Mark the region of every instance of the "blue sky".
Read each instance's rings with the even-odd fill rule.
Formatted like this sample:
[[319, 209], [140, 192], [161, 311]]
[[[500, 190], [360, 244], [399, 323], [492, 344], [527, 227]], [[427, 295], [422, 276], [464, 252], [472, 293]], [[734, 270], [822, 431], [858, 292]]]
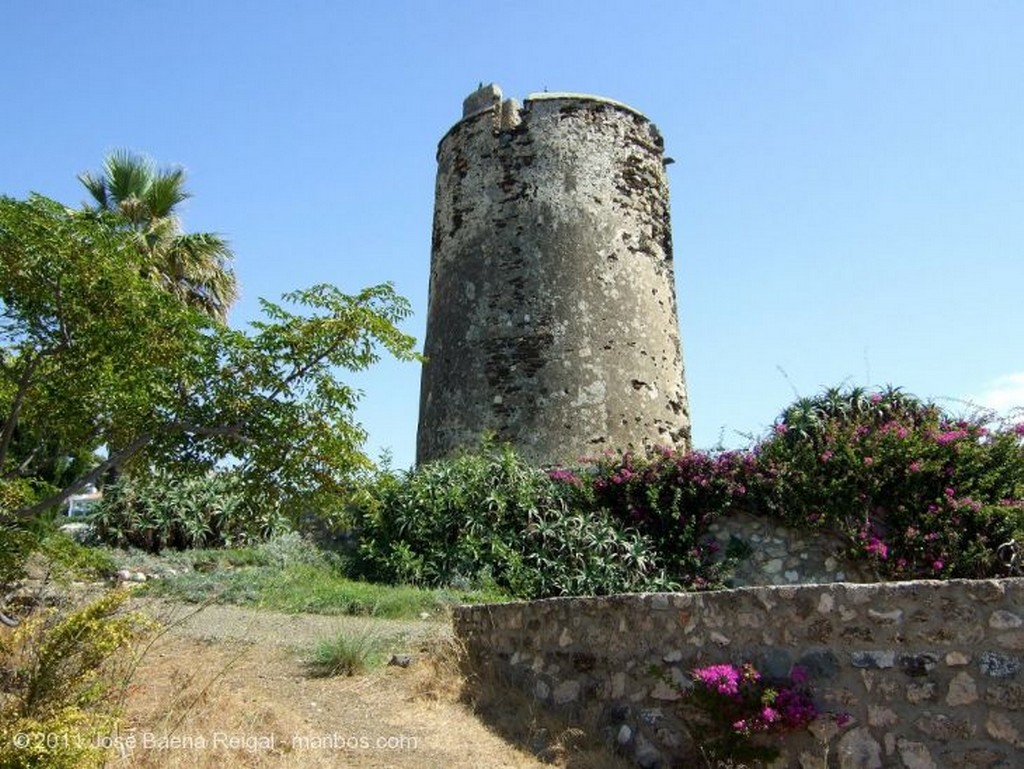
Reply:
[[[436, 144], [460, 114], [462, 99], [481, 82], [495, 82], [516, 99], [541, 90], [595, 93], [625, 102], [649, 115], [665, 136], [670, 176], [678, 301], [696, 447], [747, 445], [794, 398], [833, 385], [894, 385], [957, 409], [964, 399], [1005, 409], [1024, 402], [1024, 2], [536, 2], [313, 2], [156, 2], [5, 0], [0, 31], [0, 193], [20, 197], [34, 190], [72, 205], [86, 199], [74, 175], [99, 167], [105, 152], [123, 146], [187, 169], [194, 198], [183, 209], [186, 230], [221, 232], [232, 243], [243, 294], [231, 317], [240, 326], [258, 315], [258, 299], [324, 281], [351, 291], [390, 279], [416, 311], [405, 328], [422, 342], [424, 335]], [[413, 462], [419, 385], [417, 364], [386, 362], [356, 380], [366, 393], [359, 412], [373, 456], [388, 446], [400, 468]]]

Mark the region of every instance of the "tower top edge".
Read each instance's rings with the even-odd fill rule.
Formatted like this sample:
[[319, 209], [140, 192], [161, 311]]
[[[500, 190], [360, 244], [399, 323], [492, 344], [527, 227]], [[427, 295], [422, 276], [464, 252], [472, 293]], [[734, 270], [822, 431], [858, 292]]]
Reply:
[[541, 102], [587, 103], [599, 106], [606, 106], [632, 115], [653, 126], [652, 120], [639, 110], [623, 102], [598, 95], [572, 92], [536, 92], [528, 94], [521, 107], [516, 99], [503, 99], [503, 93], [500, 87], [492, 83], [481, 86], [464, 100], [462, 117], [453, 123], [439, 143], [439, 147], [460, 125], [492, 115], [502, 125], [508, 117], [505, 112], [511, 113], [513, 124], [520, 123], [520, 112], [524, 118], [529, 112], [531, 104]]
[[621, 101], [597, 95], [571, 92], [536, 92], [528, 94], [525, 100], [525, 104], [538, 101], [588, 101], [606, 105], [627, 111], [650, 122], [649, 118], [641, 111]]

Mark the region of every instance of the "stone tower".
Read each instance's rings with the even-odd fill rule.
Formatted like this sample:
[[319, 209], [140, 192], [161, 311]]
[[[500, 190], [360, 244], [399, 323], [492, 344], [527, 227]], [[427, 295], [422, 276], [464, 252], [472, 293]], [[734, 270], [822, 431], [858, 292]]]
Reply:
[[541, 465], [569, 462], [610, 449], [640, 449], [661, 445], [688, 450], [690, 426], [677, 319], [668, 194], [662, 136], [644, 115], [625, 105], [602, 97], [563, 93], [530, 94], [522, 106], [490, 84], [467, 97], [461, 118], [439, 142], [428, 311], [417, 445], [418, 464], [445, 456], [462, 447], [474, 449], [487, 433], [512, 444], [527, 459]]

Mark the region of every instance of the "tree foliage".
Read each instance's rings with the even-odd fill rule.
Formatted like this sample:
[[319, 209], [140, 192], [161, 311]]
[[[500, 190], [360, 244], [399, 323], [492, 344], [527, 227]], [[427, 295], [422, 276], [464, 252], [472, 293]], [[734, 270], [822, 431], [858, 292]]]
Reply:
[[185, 172], [182, 168], [158, 169], [148, 158], [126, 150], [116, 150], [106, 157], [102, 171], [97, 174], [86, 172], [78, 176], [95, 203], [86, 210], [107, 214], [107, 221], [130, 234], [147, 262], [143, 269], [144, 274], [188, 304], [223, 322], [231, 305], [237, 297], [237, 283], [230, 265], [234, 256], [226, 241], [214, 233], [183, 233], [177, 207], [192, 195], [185, 189]]
[[[359, 469], [369, 464], [361, 449], [365, 435], [353, 417], [359, 393], [336, 378], [337, 370], [365, 370], [386, 350], [401, 359], [414, 359], [413, 340], [395, 326], [409, 313], [408, 303], [387, 283], [349, 295], [328, 284], [286, 294], [281, 303], [263, 302], [264, 318], [247, 331], [231, 330], [146, 278], [147, 258], [117, 213], [72, 211], [42, 196], [0, 200], [0, 483], [39, 481], [36, 495], [24, 494], [7, 511], [29, 517], [58, 504], [86, 484], [130, 462], [141, 468], [154, 464], [196, 474], [229, 463], [241, 478], [247, 505], [313, 505], [342, 488]], [[46, 470], [60, 461], [93, 453], [105, 447], [106, 457], [77, 468], [70, 479]]]

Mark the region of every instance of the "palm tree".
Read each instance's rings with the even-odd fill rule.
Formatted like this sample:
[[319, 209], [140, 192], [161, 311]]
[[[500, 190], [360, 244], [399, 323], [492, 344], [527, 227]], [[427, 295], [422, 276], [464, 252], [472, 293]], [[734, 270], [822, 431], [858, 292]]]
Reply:
[[230, 265], [233, 255], [226, 241], [213, 233], [183, 233], [176, 210], [177, 205], [191, 196], [185, 189], [185, 172], [181, 168], [157, 169], [149, 159], [126, 150], [115, 150], [106, 157], [102, 171], [96, 175], [86, 172], [77, 176], [93, 198], [95, 205], [86, 205], [87, 210], [115, 213], [125, 228], [135, 233], [142, 251], [150, 259], [154, 277], [159, 283], [191, 306], [201, 310], [222, 323], [237, 296], [237, 283]]

